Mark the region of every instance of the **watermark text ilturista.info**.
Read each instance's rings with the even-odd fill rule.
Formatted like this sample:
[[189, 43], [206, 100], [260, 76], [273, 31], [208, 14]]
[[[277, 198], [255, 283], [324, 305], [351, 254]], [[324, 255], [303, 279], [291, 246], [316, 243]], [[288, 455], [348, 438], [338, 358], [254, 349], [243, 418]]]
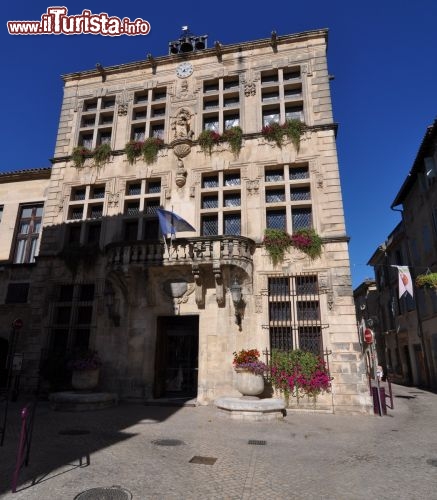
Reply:
[[14, 35], [48, 35], [52, 34], [57, 35], [69, 35], [88, 34], [108, 36], [117, 36], [126, 35], [130, 36], [141, 35], [147, 35], [150, 31], [151, 27], [148, 21], [138, 18], [133, 21], [126, 17], [122, 19], [115, 16], [110, 16], [106, 13], [94, 14], [89, 10], [84, 9], [80, 15], [68, 15], [68, 8], [61, 6], [53, 6], [47, 8], [47, 12], [41, 15], [41, 21], [25, 21], [19, 20], [6, 22], [9, 34]]

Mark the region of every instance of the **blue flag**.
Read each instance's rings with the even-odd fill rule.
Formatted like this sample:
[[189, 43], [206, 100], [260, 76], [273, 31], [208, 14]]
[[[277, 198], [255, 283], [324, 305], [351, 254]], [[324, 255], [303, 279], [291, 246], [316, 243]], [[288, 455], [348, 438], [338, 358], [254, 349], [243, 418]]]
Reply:
[[190, 225], [187, 221], [178, 215], [173, 212], [158, 208], [157, 213], [159, 220], [160, 228], [163, 235], [172, 234], [176, 235], [176, 232], [192, 231], [196, 231], [194, 227]]

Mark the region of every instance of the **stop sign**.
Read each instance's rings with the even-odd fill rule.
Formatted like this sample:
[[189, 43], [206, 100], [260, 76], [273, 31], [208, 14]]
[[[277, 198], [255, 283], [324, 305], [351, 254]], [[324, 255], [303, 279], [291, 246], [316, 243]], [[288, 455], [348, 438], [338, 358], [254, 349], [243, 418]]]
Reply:
[[364, 331], [363, 338], [364, 336], [364, 341], [369, 344], [373, 342], [374, 335], [372, 330], [368, 328], [367, 327]]
[[12, 324], [13, 328], [17, 329], [21, 329], [23, 326], [23, 320], [19, 318], [18, 318], [14, 320]]

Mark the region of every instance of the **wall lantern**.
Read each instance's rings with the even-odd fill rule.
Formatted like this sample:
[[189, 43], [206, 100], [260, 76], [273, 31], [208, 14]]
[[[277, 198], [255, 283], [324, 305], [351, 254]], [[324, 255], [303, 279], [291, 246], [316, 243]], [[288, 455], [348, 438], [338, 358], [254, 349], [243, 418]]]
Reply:
[[105, 304], [107, 308], [109, 317], [112, 321], [115, 327], [120, 325], [120, 316], [117, 310], [117, 306], [115, 296], [115, 292], [111, 283], [107, 282], [104, 293]]
[[230, 290], [231, 295], [235, 310], [235, 321], [238, 326], [240, 331], [242, 330], [242, 322], [244, 303], [242, 296], [242, 286], [238, 282], [235, 277], [234, 280], [229, 290]]

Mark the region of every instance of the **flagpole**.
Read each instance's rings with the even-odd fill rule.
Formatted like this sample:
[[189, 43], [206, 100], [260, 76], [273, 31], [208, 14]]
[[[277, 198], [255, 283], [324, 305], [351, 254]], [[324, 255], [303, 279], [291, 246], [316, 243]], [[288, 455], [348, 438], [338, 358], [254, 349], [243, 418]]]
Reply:
[[174, 232], [175, 233], [171, 232], [171, 241], [173, 241], [173, 233], [175, 238], [176, 236], [176, 229], [174, 227], [174, 218], [173, 213], [174, 215], [173, 208], [174, 208], [172, 204], [171, 213], [171, 227], [174, 228]]
[[163, 239], [165, 247], [168, 257], [169, 260], [171, 260], [171, 257], [168, 246], [167, 244], [165, 235], [163, 233]]

